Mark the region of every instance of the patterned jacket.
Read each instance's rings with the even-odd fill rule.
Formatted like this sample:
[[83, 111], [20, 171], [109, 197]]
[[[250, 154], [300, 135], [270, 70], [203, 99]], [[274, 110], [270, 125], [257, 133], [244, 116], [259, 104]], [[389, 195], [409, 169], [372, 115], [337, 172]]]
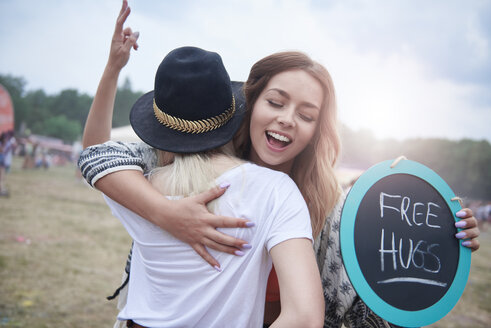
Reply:
[[[377, 316], [366, 306], [356, 293], [348, 278], [341, 256], [339, 235], [341, 211], [344, 201], [344, 196], [342, 196], [330, 214], [322, 231], [314, 243], [314, 247], [323, 285], [325, 301], [325, 320], [324, 327], [340, 327], [344, 325], [351, 328], [383, 328], [398, 327], [388, 323]], [[110, 141], [103, 144], [89, 147], [82, 151], [78, 164], [83, 176], [92, 187], [97, 180], [110, 173], [122, 170], [138, 170], [145, 174], [158, 165], [155, 149], [143, 143], [127, 143]]]

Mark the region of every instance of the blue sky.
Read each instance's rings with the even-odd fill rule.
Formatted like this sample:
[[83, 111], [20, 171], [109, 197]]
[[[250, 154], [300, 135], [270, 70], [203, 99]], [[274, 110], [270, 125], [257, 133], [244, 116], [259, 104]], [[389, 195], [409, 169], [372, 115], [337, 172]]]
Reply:
[[[121, 77], [129, 77], [134, 89], [144, 91], [152, 90], [155, 69], [167, 52], [179, 46], [192, 45], [219, 52], [233, 80], [246, 80], [249, 69], [255, 61], [271, 53], [284, 50], [301, 50], [326, 66], [333, 78], [338, 96], [339, 116], [342, 122], [353, 129], [369, 129], [379, 138], [446, 137], [452, 139], [466, 138], [491, 140], [491, 0], [449, 1], [381, 1], [259, 0], [157, 1], [129, 0], [132, 12], [127, 25], [140, 32], [140, 49], [133, 54]], [[0, 73], [25, 77], [29, 91], [40, 88], [52, 94], [66, 88], [74, 88], [93, 95], [107, 59], [109, 42], [120, 6], [120, 0], [41, 1], [0, 0]]]

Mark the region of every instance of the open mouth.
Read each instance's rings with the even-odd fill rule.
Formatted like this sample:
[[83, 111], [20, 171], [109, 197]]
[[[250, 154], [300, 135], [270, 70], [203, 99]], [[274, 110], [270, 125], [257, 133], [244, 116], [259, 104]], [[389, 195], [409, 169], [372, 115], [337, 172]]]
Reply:
[[291, 140], [287, 137], [271, 131], [266, 131], [266, 137], [270, 145], [276, 148], [283, 148], [287, 146], [291, 143]]

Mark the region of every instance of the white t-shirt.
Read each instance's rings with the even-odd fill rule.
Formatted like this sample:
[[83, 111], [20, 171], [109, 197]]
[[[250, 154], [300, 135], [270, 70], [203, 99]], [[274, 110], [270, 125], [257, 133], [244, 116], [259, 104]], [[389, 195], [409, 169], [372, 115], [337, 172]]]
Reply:
[[217, 184], [228, 181], [231, 185], [223, 196], [218, 199], [215, 214], [233, 217], [246, 218], [254, 222], [255, 226], [251, 228], [226, 228], [218, 230], [247, 241], [253, 246], [251, 250], [244, 250], [245, 256], [237, 256], [219, 252], [209, 249], [210, 254], [215, 257], [221, 265], [222, 272], [218, 272], [207, 263], [188, 245], [175, 238], [165, 231], [105, 196], [114, 215], [119, 218], [134, 241], [127, 304], [117, 317], [121, 320], [131, 319], [135, 322], [146, 327], [262, 327], [264, 311], [266, 286], [272, 263], [269, 252], [272, 247], [285, 240], [295, 238], [307, 238], [312, 240], [312, 234], [309, 213], [304, 200], [295, 183], [285, 174], [252, 164], [246, 163], [228, 171], [216, 179]]

